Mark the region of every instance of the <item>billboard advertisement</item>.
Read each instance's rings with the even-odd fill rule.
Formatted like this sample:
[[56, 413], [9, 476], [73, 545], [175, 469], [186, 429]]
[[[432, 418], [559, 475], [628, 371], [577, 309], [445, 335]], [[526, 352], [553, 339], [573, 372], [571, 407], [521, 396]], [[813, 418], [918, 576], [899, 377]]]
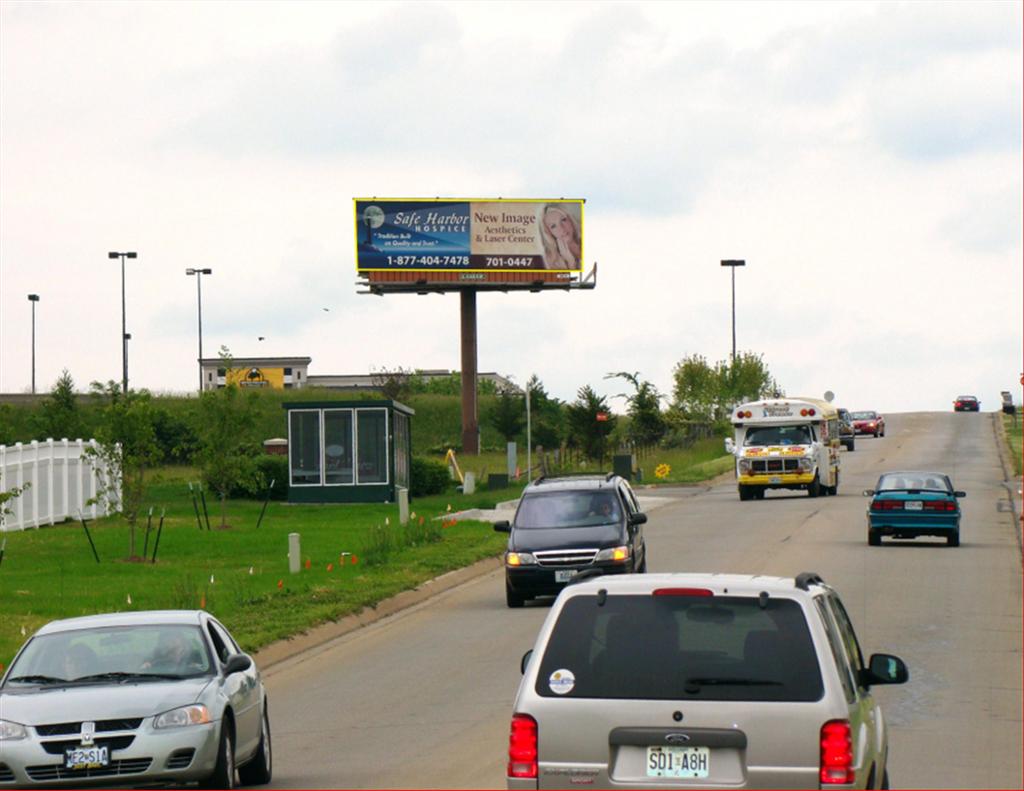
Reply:
[[581, 272], [583, 257], [583, 199], [540, 200], [380, 199], [355, 199], [356, 262], [358, 272], [386, 271], [503, 272], [521, 271]]

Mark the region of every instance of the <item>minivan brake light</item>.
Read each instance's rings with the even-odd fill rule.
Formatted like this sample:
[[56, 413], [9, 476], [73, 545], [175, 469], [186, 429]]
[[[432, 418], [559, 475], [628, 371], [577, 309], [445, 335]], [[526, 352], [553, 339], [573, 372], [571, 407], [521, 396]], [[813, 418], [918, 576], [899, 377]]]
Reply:
[[710, 597], [715, 594], [710, 589], [694, 588], [658, 588], [653, 591], [653, 596], [687, 596]]

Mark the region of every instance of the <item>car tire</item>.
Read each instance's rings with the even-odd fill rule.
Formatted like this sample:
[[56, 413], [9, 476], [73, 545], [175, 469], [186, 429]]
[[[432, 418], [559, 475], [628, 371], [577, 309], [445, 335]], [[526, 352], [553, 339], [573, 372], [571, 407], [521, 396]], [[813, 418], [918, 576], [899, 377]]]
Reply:
[[647, 573], [647, 562], [646, 551], [645, 551], [643, 560], [639, 566], [635, 571], [635, 573]]
[[960, 543], [959, 532], [959, 528], [950, 534], [946, 538], [947, 546], [952, 547], [959, 547]]
[[235, 789], [235, 779], [236, 771], [234, 749], [234, 737], [230, 720], [225, 717], [222, 721], [217, 759], [214, 770], [209, 779], [208, 787], [212, 789]]
[[886, 768], [883, 772], [882, 783], [881, 781], [880, 789], [884, 789], [886, 790], [890, 789], [890, 785], [889, 776]]
[[238, 768], [238, 776], [241, 785], [264, 785], [270, 783], [272, 776], [272, 745], [268, 711], [265, 701], [262, 715], [260, 741], [256, 752], [251, 760], [244, 765]]
[[851, 438], [847, 447], [849, 452], [854, 452], [855, 450], [855, 439]]
[[815, 498], [822, 494], [822, 487], [817, 474], [815, 474], [813, 481], [809, 484], [807, 489], [809, 497]]
[[742, 484], [738, 485], [739, 499], [742, 501], [747, 501], [752, 499], [753, 497], [752, 487], [745, 485]]
[[524, 606], [526, 598], [514, 592], [506, 582], [506, 603], [509, 608], [520, 608]]
[[877, 531], [869, 528], [868, 533], [868, 544], [871, 546], [881, 546], [881, 534]]

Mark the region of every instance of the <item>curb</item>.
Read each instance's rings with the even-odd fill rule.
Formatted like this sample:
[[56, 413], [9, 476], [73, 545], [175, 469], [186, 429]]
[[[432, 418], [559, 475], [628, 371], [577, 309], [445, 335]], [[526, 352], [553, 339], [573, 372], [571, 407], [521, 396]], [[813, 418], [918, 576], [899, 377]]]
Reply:
[[1008, 457], [1010, 449], [1001, 412], [993, 413], [993, 429], [996, 441], [998, 455], [1004, 476], [1003, 485], [1006, 489], [1011, 506], [1012, 519], [1019, 550], [1024, 556], [1024, 539], [1022, 539], [1022, 518], [1021, 509], [1017, 494], [1014, 490], [1015, 485], [1019, 485], [1021, 481], [1016, 478]]
[[451, 571], [422, 583], [415, 588], [404, 591], [338, 620], [318, 625], [294, 636], [273, 642], [252, 654], [254, 661], [264, 675], [285, 661], [307, 652], [312, 656], [333, 642], [361, 628], [403, 611], [408, 610], [438, 595], [502, 568], [501, 557], [493, 557], [478, 561], [470, 566]]

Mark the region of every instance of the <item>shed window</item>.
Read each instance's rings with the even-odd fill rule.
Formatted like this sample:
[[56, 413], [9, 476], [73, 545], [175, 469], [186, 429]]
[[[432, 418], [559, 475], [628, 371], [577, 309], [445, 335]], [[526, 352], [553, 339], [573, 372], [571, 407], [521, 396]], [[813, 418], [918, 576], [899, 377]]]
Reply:
[[290, 412], [289, 444], [291, 483], [296, 486], [321, 484], [321, 474], [320, 412], [316, 410], [298, 410]]
[[353, 442], [353, 422], [351, 410], [324, 410], [325, 485], [351, 484], [354, 482], [352, 458]]
[[359, 409], [357, 413], [358, 459], [358, 484], [373, 483], [386, 483], [388, 479], [387, 458], [387, 414], [385, 409]]

